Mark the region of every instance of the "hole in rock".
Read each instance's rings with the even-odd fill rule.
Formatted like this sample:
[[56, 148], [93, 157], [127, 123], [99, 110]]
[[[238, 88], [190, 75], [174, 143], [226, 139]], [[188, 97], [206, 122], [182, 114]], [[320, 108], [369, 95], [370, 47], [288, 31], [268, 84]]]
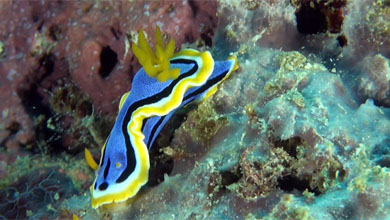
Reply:
[[220, 173], [222, 178], [221, 184], [225, 187], [230, 185], [239, 181], [239, 180], [242, 176], [243, 175], [239, 172], [223, 171]]
[[101, 65], [99, 71], [99, 75], [104, 78], [108, 77], [118, 61], [118, 57], [116, 52], [112, 50], [109, 46], [107, 46], [103, 48], [100, 55], [100, 61]]
[[57, 40], [61, 39], [61, 30], [59, 26], [57, 25], [52, 25], [51, 27], [50, 25], [49, 32], [49, 37], [54, 41], [59, 41]]
[[348, 45], [348, 41], [345, 35], [341, 35], [337, 37], [337, 41], [339, 46], [342, 47], [346, 46]]
[[389, 138], [385, 138], [381, 143], [375, 145], [373, 149], [371, 150], [370, 159], [374, 161], [376, 165], [378, 165], [382, 167], [385, 167], [390, 168], [390, 140]]
[[320, 10], [315, 7], [314, 8], [310, 7], [310, 4], [305, 4], [300, 7], [295, 13], [296, 17], [297, 27], [298, 31], [303, 34], [313, 34], [322, 33], [326, 32], [327, 28], [327, 24], [326, 17], [324, 14], [322, 14]]
[[297, 158], [297, 146], [300, 146], [305, 145], [304, 141], [302, 138], [298, 137], [293, 137], [286, 140], [278, 140], [274, 142], [275, 147], [281, 147], [285, 151], [291, 156], [295, 158]]
[[296, 190], [302, 193], [303, 192], [307, 189], [308, 191], [313, 193], [317, 196], [321, 194], [321, 193], [319, 190], [315, 189], [311, 189], [309, 182], [310, 181], [305, 180], [301, 180], [293, 176], [285, 176], [285, 177], [278, 179], [278, 187], [284, 191], [290, 192]]

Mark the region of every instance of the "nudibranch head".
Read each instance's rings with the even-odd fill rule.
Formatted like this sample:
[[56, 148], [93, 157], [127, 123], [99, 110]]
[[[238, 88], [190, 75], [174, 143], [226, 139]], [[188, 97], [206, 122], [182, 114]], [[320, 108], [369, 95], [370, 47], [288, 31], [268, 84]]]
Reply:
[[[148, 176], [148, 174], [142, 171], [149, 168], [149, 160], [147, 152], [141, 150], [134, 152], [132, 148], [127, 148], [131, 144], [128, 136], [124, 136], [121, 128], [118, 128], [118, 124], [116, 123], [113, 128], [110, 135], [102, 149], [102, 156], [96, 178], [91, 188], [91, 193], [92, 197], [91, 202], [93, 208], [96, 208], [103, 204], [105, 204], [124, 201], [130, 197], [134, 196], [139, 191], [140, 187], [146, 183]], [[128, 141], [124, 141], [126, 137]]]
[[[107, 140], [102, 149], [100, 162], [96, 172], [97, 176], [91, 188], [91, 202], [93, 209], [105, 204], [124, 201], [135, 196], [142, 186], [146, 184], [150, 165], [148, 151], [161, 130], [177, 109], [195, 100], [203, 100], [213, 94], [216, 90], [218, 85], [228, 77], [237, 67], [237, 60], [233, 57], [225, 61], [214, 61], [209, 52], [201, 52], [191, 49], [185, 49], [173, 55], [174, 45], [158, 49], [157, 45], [162, 45], [161, 33], [157, 30], [156, 35], [156, 57], [151, 56], [152, 52], [141, 32], [138, 45], [133, 45], [134, 54], [140, 52], [137, 56], [143, 67], [138, 71], [133, 80], [131, 92], [123, 95], [120, 102], [119, 113], [116, 121]], [[95, 167], [91, 160], [91, 156], [86, 153], [87, 162], [91, 167]]]

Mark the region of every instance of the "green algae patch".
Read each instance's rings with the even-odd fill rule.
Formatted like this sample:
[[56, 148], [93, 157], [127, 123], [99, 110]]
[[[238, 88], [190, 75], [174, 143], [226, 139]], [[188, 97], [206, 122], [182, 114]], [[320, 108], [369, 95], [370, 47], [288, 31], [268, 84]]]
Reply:
[[290, 90], [285, 94], [285, 98], [290, 101], [294, 103], [297, 107], [302, 108], [306, 107], [305, 106], [305, 99], [303, 95], [295, 88], [294, 88]]
[[207, 142], [224, 126], [228, 123], [227, 117], [222, 117], [215, 111], [214, 107], [214, 103], [210, 98], [202, 103], [198, 106], [197, 110], [193, 111], [188, 114], [187, 121], [184, 125], [184, 130], [190, 134], [195, 141], [202, 142]]
[[307, 83], [309, 77], [317, 71], [328, 71], [323, 65], [317, 63], [313, 63], [308, 60], [304, 55], [296, 51], [292, 51], [290, 52], [282, 52], [279, 54], [275, 55], [273, 59], [278, 67], [278, 69], [271, 79], [272, 80], [267, 81], [264, 87], [264, 91], [265, 91], [267, 95], [272, 96], [283, 94], [289, 91], [298, 87], [301, 87]]
[[255, 149], [251, 147], [244, 151], [240, 158], [239, 166], [242, 173], [242, 178], [235, 184], [228, 187], [229, 189], [234, 191], [242, 198], [248, 201], [257, 199], [261, 196], [266, 196], [270, 193], [276, 190], [278, 186], [278, 181], [282, 176], [287, 174], [291, 172], [289, 167], [293, 160], [293, 158], [287, 154], [287, 152], [280, 148], [275, 148], [270, 151], [269, 157], [266, 162], [262, 162], [258, 161], [248, 160], [248, 154]]
[[56, 44], [55, 42], [54, 42], [44, 34], [40, 33], [35, 33], [34, 36], [31, 50], [30, 52], [31, 56], [36, 57], [38, 57], [45, 54], [50, 54], [51, 51], [55, 48]]
[[295, 71], [304, 68], [305, 64], [307, 64], [307, 58], [302, 54], [296, 51], [291, 51], [293, 52], [283, 52], [280, 54], [276, 55], [274, 59], [278, 63], [280, 67], [278, 71], [277, 70], [277, 74], [283, 74], [289, 72]]
[[379, 43], [379, 46], [386, 42], [386, 44], [390, 43], [390, 1], [388, 0], [376, 0], [371, 2], [370, 9], [365, 16], [365, 21], [370, 23], [371, 30], [373, 35], [372, 40]]
[[259, 219], [264, 220], [285, 219], [290, 219], [309, 220], [313, 220], [316, 218], [312, 217], [312, 216], [310, 212], [310, 208], [306, 206], [302, 206], [296, 205], [294, 200], [298, 200], [292, 195], [288, 194], [284, 194], [281, 199], [279, 203], [274, 207], [269, 215]]
[[297, 190], [307, 195], [312, 194], [313, 196], [325, 193], [336, 184], [343, 181], [347, 173], [340, 161], [333, 155], [326, 152], [321, 152], [310, 146], [302, 139], [298, 137], [294, 137], [283, 141], [273, 141], [266, 160], [263, 161], [259, 158], [249, 159], [248, 155], [253, 151], [255, 147], [251, 147], [243, 151], [239, 163], [241, 177], [238, 182], [228, 186], [228, 189], [232, 191], [245, 200], [250, 201], [267, 196], [278, 189], [281, 189], [287, 192]]

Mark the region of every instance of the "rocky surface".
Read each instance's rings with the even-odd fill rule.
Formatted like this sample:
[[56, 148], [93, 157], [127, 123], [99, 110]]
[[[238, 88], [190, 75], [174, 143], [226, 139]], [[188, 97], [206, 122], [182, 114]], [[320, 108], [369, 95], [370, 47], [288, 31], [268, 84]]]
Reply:
[[[21, 188], [23, 181], [31, 180], [31, 189], [48, 179], [51, 186], [60, 193], [59, 198], [49, 190], [42, 190], [54, 201], [51, 207], [17, 203], [9, 193], [0, 202], [0, 209], [16, 204], [19, 216], [69, 218], [73, 213], [83, 219], [164, 218], [196, 219], [211, 218], [236, 219], [389, 219], [390, 195], [387, 187], [390, 183], [390, 152], [389, 148], [390, 120], [388, 83], [389, 79], [389, 0], [324, 1], [304, 0], [221, 1], [169, 1], [57, 2], [51, 1], [29, 2], [4, 2], [0, 4], [0, 84], [1, 111], [0, 126], [0, 193], [6, 193], [16, 189], [22, 193], [17, 199], [29, 198], [29, 191]], [[233, 51], [238, 57], [241, 68], [222, 84], [218, 92], [210, 99], [198, 106], [191, 106], [177, 113], [164, 129], [151, 150], [150, 181], [135, 198], [120, 205], [93, 210], [89, 203], [88, 188], [93, 179], [93, 172], [89, 171], [80, 151], [85, 147], [89, 147], [96, 158], [114, 120], [121, 94], [131, 88], [131, 81], [139, 66], [130, 49], [131, 42], [136, 38], [136, 32], [142, 28], [151, 37], [156, 23], [164, 32], [175, 39], [177, 47], [209, 48], [216, 60], [224, 59]], [[60, 182], [53, 182], [46, 176], [52, 172]], [[2, 216], [12, 218], [16, 212], [1, 212]]]

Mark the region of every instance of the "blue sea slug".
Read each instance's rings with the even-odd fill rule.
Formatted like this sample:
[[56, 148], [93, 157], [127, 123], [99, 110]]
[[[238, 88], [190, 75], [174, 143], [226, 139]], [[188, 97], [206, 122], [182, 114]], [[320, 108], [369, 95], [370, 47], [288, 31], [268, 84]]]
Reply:
[[172, 39], [164, 48], [163, 41], [160, 30], [156, 27], [155, 54], [150, 47], [142, 31], [139, 32], [138, 42], [132, 46], [132, 50], [142, 66], [133, 79], [131, 91], [123, 95], [120, 101], [118, 116], [109, 136], [101, 151], [101, 158], [98, 166], [94, 161], [88, 150], [85, 151], [88, 164], [96, 171], [96, 178], [91, 188], [91, 204], [94, 209], [105, 204], [124, 201], [136, 195], [139, 190], [148, 180], [148, 175], [150, 164], [148, 151], [161, 130], [174, 113], [178, 109], [193, 101], [201, 101], [207, 98], [217, 91], [217, 86], [229, 76], [238, 66], [236, 58], [232, 56], [225, 61], [214, 61], [209, 51], [202, 52], [192, 49], [186, 49], [174, 54], [175, 45]]

